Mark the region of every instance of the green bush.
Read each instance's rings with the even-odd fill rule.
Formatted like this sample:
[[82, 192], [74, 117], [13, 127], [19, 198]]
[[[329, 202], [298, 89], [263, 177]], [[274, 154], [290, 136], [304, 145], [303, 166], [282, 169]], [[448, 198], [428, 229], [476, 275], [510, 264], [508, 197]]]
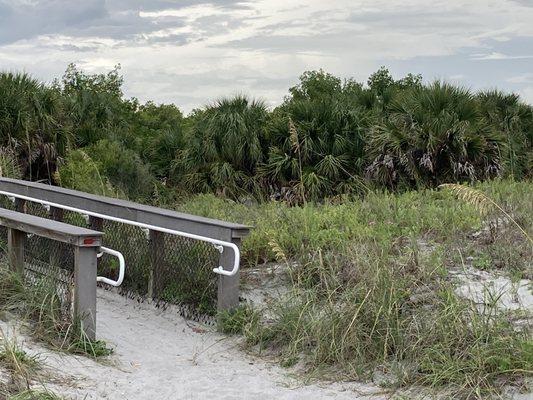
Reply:
[[86, 151], [96, 163], [101, 174], [107, 178], [116, 187], [126, 194], [129, 199], [136, 200], [147, 200], [153, 192], [155, 183], [155, 178], [151, 173], [149, 167], [145, 165], [137, 154], [116, 142], [104, 139], [87, 148]]

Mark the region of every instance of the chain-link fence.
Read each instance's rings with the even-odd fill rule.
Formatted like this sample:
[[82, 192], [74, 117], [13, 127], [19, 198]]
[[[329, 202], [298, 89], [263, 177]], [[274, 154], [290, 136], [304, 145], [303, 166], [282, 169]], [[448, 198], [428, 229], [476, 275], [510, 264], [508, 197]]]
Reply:
[[[48, 294], [56, 296], [59, 301], [64, 317], [70, 318], [72, 314], [74, 279], [74, 249], [71, 245], [35, 235], [28, 234], [26, 238], [24, 257], [24, 277], [27, 284], [51, 287]], [[49, 217], [48, 210], [38, 204], [31, 203], [26, 206], [26, 211], [31, 214], [42, 217]], [[7, 228], [0, 226], [0, 243], [1, 257], [5, 257], [7, 250]], [[17, 210], [14, 202], [4, 196], [0, 196], [0, 207], [12, 210]]]
[[[211, 244], [182, 237], [145, 229], [136, 226], [109, 220], [90, 219], [84, 215], [68, 211], [50, 209], [38, 203], [26, 202], [25, 212], [45, 218], [52, 218], [72, 225], [88, 227], [104, 232], [103, 246], [119, 251], [123, 254], [126, 262], [126, 272], [124, 281], [119, 290], [120, 294], [142, 300], [151, 296], [162, 308], [169, 304], [177, 305], [181, 313], [184, 317], [211, 323], [216, 310], [218, 274], [213, 273], [213, 268], [218, 266], [220, 252]], [[72, 280], [74, 257], [72, 246], [35, 236], [27, 238], [26, 267], [33, 275], [45, 273], [48, 268], [51, 274], [57, 277], [58, 292], [68, 300]], [[118, 259], [105, 254], [98, 260], [98, 275], [117, 280], [119, 271]], [[0, 196], [0, 207], [15, 209], [14, 204], [4, 196]], [[6, 238], [5, 228], [1, 228], [2, 238]]]

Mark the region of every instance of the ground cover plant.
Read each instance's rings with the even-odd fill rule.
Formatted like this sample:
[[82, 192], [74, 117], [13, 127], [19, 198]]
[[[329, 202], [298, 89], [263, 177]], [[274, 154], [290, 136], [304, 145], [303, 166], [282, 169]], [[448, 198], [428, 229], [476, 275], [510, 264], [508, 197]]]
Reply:
[[[481, 305], [460, 295], [456, 289], [458, 283], [449, 272], [475, 266], [485, 253], [492, 255], [483, 267], [514, 279], [531, 278], [533, 247], [522, 231], [531, 232], [531, 183], [493, 182], [479, 186], [477, 190], [489, 193], [520, 226], [521, 230], [497, 210], [482, 215], [476, 205], [458, 199], [448, 190], [427, 190], [396, 195], [385, 193], [368, 194], [363, 200], [336, 205], [327, 204], [285, 208], [285, 218], [275, 218], [276, 229], [258, 221], [258, 232], [249, 241], [264, 244], [264, 259], [275, 260], [286, 267], [289, 290], [286, 295], [258, 308], [247, 305], [233, 313], [221, 315], [221, 331], [242, 334], [253, 351], [277, 354], [282, 365], [291, 366], [297, 364], [310, 376], [335, 379], [373, 379], [379, 371], [387, 376], [385, 384], [395, 388], [415, 385], [448, 390], [456, 398], [485, 398], [498, 392], [504, 384], [514, 383], [521, 385], [525, 377], [533, 375], [533, 347], [530, 311], [508, 311], [498, 306], [498, 294], [488, 289]], [[225, 211], [242, 213], [244, 206], [212, 199], [205, 214]], [[262, 205], [265, 221], [273, 220], [270, 205]], [[185, 208], [200, 211], [201, 207], [193, 201]], [[254, 253], [247, 253], [252, 261], [259, 257]]]
[[[30, 400], [61, 400], [60, 397], [44, 388], [41, 381], [47, 378], [42, 374], [43, 360], [39, 355], [31, 355], [26, 352], [15, 335], [8, 336], [0, 328], [0, 399], [5, 400], [23, 399]], [[34, 391], [33, 386], [42, 388]]]
[[77, 354], [81, 354], [96, 358], [111, 354], [111, 350], [107, 348], [105, 343], [101, 341], [93, 341], [88, 338], [79, 323], [73, 320], [66, 314], [56, 290], [56, 284], [53, 278], [43, 278], [31, 283], [26, 282], [10, 269], [3, 260], [0, 266], [0, 313], [16, 313], [23, 321], [27, 322], [27, 327], [34, 336], [56, 349], [66, 351]]

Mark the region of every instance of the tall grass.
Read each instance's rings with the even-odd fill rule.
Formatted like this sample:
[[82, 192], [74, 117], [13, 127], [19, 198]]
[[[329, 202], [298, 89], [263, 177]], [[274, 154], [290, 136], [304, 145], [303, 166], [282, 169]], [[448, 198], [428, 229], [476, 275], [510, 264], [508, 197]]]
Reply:
[[41, 390], [34, 390], [33, 387], [42, 385], [40, 381], [44, 377], [43, 370], [43, 359], [38, 355], [30, 355], [25, 351], [15, 335], [8, 337], [0, 328], [0, 399], [13, 400], [61, 400], [61, 398], [43, 387]]
[[[530, 245], [512, 223], [494, 222], [500, 215], [497, 210], [482, 217], [473, 205], [459, 201], [450, 193], [426, 190], [398, 195], [371, 193], [365, 199], [337, 204], [308, 205], [300, 208], [286, 208], [280, 205], [264, 204], [256, 209], [257, 230], [245, 245], [254, 262], [258, 258], [252, 253], [260, 243], [265, 250], [265, 259], [285, 263], [289, 274], [289, 294], [260, 309], [241, 308], [234, 314], [221, 316], [221, 329], [229, 333], [241, 332], [252, 349], [277, 354], [283, 366], [299, 364], [310, 374], [336, 379], [372, 379], [378, 370], [388, 373], [391, 386], [421, 385], [434, 389], [447, 388], [454, 398], [488, 398], [509, 383], [521, 383], [524, 377], [533, 374], [533, 344], [530, 323], [514, 326], [512, 315], [499, 307], [497, 296], [488, 290], [484, 304], [480, 305], [458, 295], [448, 270], [467, 255], [491, 251], [493, 255], [489, 268], [528, 276], [532, 251]], [[531, 231], [532, 206], [529, 198], [532, 188], [530, 183], [495, 182], [478, 187], [491, 195], [527, 231]], [[225, 203], [227, 209], [244, 213], [244, 206]], [[210, 204], [209, 213], [222, 209]], [[515, 252], [514, 261], [506, 256]]]
[[94, 358], [109, 355], [111, 350], [107, 348], [104, 342], [90, 340], [78, 321], [72, 319], [65, 311], [56, 290], [56, 285], [52, 278], [43, 278], [31, 283], [27, 283], [17, 274], [11, 271], [5, 264], [0, 263], [0, 311], [17, 313], [24, 321], [28, 322], [28, 327], [34, 336], [56, 349], [89, 356]]
[[[254, 226], [250, 235], [243, 240], [244, 264], [255, 265], [268, 261], [277, 261], [271, 243], [277, 243], [288, 258], [298, 257], [314, 250], [342, 249], [346, 243], [356, 240], [388, 240], [409, 236], [422, 237], [429, 241], [445, 242], [460, 241], [467, 235], [482, 228], [483, 218], [473, 205], [458, 201], [451, 192], [435, 190], [421, 190], [397, 194], [382, 192], [370, 192], [363, 198], [349, 198], [333, 200], [319, 204], [309, 203], [302, 207], [289, 207], [282, 203], [274, 202], [246, 205], [208, 195], [199, 195], [178, 206], [179, 210], [202, 216], [236, 221]], [[475, 187], [484, 191], [505, 208], [526, 230], [531, 229], [530, 217], [533, 213], [533, 206], [529, 200], [533, 187], [530, 182], [493, 181]], [[484, 217], [489, 220], [499, 217], [499, 213], [490, 213]]]

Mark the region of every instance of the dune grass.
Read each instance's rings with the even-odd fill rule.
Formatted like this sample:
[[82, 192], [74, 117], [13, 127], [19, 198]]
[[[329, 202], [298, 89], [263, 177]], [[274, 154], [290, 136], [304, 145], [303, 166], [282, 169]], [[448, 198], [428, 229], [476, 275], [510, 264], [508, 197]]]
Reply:
[[0, 264], [0, 311], [7, 312], [14, 312], [25, 321], [33, 336], [49, 345], [55, 349], [96, 358], [106, 356], [112, 352], [103, 341], [96, 341], [90, 340], [77, 321], [73, 321], [71, 317], [66, 313], [56, 292], [55, 282], [50, 278], [42, 278], [30, 285], [23, 281], [20, 276], [13, 272], [4, 264]]
[[[11, 400], [61, 400], [61, 398], [54, 393], [46, 389], [40, 382], [43, 378], [42, 374], [43, 360], [39, 355], [31, 355], [26, 352], [14, 333], [9, 337], [0, 330], [0, 399]], [[34, 390], [34, 386], [42, 387], [38, 390]]]
[[[496, 210], [483, 216], [475, 206], [456, 199], [451, 192], [425, 190], [397, 195], [382, 193], [369, 194], [365, 199], [337, 204], [308, 205], [301, 208], [285, 208], [280, 205], [264, 204], [255, 209], [256, 230], [244, 245], [251, 265], [261, 258], [286, 264], [290, 289], [288, 294], [261, 308], [242, 307], [232, 314], [224, 314], [219, 318], [221, 330], [228, 333], [241, 332], [251, 350], [277, 355], [283, 366], [298, 365], [308, 376], [337, 380], [343, 379], [372, 380], [378, 372], [387, 376], [389, 387], [421, 386], [434, 390], [448, 390], [454, 398], [486, 398], [499, 393], [504, 385], [522, 385], [525, 377], [533, 375], [533, 349], [531, 316], [524, 310], [526, 317], [519, 326], [513, 323], [515, 315], [499, 306], [497, 295], [487, 290], [483, 305], [457, 295], [456, 283], [449, 274], [450, 269], [467, 267], [464, 260], [470, 257], [474, 268], [484, 259], [484, 269], [516, 277], [527, 278], [531, 276], [532, 247], [527, 238]], [[526, 232], [531, 232], [533, 184], [525, 182], [495, 182], [478, 187], [501, 205]], [[229, 212], [245, 213], [245, 205], [225, 205]], [[208, 214], [217, 213], [216, 201], [212, 199]], [[198, 204], [190, 203], [185, 208], [199, 210]]]

